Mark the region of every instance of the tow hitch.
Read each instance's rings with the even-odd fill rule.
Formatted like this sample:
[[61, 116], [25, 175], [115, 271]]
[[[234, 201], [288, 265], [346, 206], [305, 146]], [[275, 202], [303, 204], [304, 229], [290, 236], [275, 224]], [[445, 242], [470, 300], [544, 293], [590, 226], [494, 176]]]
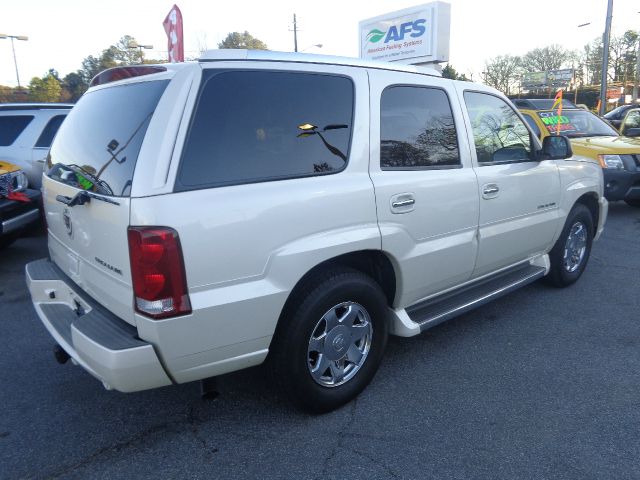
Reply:
[[70, 355], [59, 345], [56, 344], [53, 349], [54, 356], [56, 360], [59, 364], [64, 364], [70, 359]]

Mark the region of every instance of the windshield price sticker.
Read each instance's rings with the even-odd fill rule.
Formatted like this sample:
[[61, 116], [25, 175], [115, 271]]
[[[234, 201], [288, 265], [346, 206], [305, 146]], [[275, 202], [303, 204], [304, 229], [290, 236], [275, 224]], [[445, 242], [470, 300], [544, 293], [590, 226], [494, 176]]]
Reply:
[[571, 131], [576, 131], [578, 130], [576, 126], [570, 123], [569, 117], [562, 115], [558, 116], [555, 112], [539, 112], [539, 115], [542, 121], [549, 131], [549, 132], [553, 132], [559, 130], [564, 132]]

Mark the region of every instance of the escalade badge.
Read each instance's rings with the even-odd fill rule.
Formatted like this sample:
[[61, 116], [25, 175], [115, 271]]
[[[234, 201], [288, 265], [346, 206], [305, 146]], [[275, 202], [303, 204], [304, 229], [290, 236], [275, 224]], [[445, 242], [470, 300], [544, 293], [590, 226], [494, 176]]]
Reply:
[[69, 209], [65, 208], [62, 215], [63, 219], [67, 232], [70, 237], [72, 237], [73, 231], [73, 230]]

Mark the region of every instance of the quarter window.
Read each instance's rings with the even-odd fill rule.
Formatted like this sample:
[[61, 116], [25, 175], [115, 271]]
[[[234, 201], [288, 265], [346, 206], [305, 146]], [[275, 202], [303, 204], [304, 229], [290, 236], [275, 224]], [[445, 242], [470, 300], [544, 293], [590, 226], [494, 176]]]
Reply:
[[176, 190], [188, 190], [214, 186], [221, 186], [336, 173], [346, 168], [352, 128], [354, 94], [352, 81], [346, 77], [317, 74], [265, 71], [221, 71], [211, 70], [204, 73], [203, 85], [182, 158]]
[[51, 118], [44, 129], [37, 141], [35, 145], [36, 148], [49, 148], [59, 128], [66, 116], [67, 115], [58, 115]]
[[527, 123], [533, 131], [538, 138], [542, 137], [541, 136], [541, 131], [540, 129], [533, 118], [530, 115], [522, 113], [523, 117]]
[[465, 102], [471, 122], [478, 162], [481, 165], [487, 165], [531, 161], [531, 141], [528, 129], [508, 104], [500, 98], [490, 94], [466, 91], [464, 95]]
[[381, 103], [380, 164], [382, 169], [399, 169], [448, 168], [460, 166], [460, 159], [456, 131], [451, 108], [446, 93], [442, 90], [433, 88], [409, 86], [395, 86], [386, 89], [382, 94]]
[[13, 116], [0, 116], [0, 146], [11, 146], [19, 136], [34, 118], [32, 115], [17, 115]]

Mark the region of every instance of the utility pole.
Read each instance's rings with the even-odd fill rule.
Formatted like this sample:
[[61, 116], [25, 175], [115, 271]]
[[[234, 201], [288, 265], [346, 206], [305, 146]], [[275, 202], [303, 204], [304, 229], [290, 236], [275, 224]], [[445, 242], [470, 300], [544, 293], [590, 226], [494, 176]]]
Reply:
[[640, 35], [638, 38], [638, 47], [636, 55], [636, 69], [634, 81], [634, 85], [632, 95], [632, 103], [636, 102], [638, 98], [638, 86], [640, 75]]
[[294, 12], [293, 17], [293, 23], [294, 43], [294, 52], [298, 52], [297, 32], [297, 24], [296, 15]]
[[602, 73], [600, 95], [600, 105], [599, 114], [602, 115], [605, 113], [606, 105], [607, 81], [607, 77], [609, 54], [610, 31], [611, 29], [612, 14], [613, 0], [608, 0], [607, 14], [605, 27], [605, 31], [603, 37]]

